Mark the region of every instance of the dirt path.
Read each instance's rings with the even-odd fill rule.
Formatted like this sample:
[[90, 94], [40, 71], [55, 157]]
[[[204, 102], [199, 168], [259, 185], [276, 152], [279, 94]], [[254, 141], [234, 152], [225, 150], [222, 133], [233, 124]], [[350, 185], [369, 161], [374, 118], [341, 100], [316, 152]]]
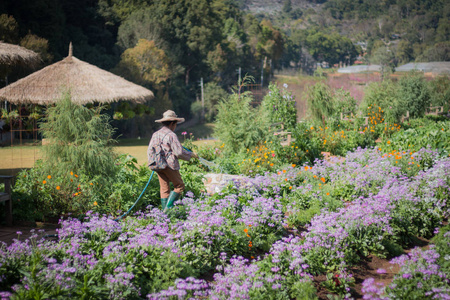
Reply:
[[[38, 234], [38, 239], [39, 239], [47, 235], [53, 235], [57, 233], [56, 230], [59, 227], [58, 224], [44, 223], [45, 224], [40, 223], [36, 224], [37, 223], [28, 222], [30, 223], [24, 223], [16, 225], [11, 227], [5, 226], [0, 226], [0, 241], [5, 243], [9, 245], [13, 243], [14, 239], [18, 239], [22, 241], [28, 238], [33, 234], [32, 230], [34, 230], [34, 233]], [[19, 231], [22, 234], [18, 234]]]

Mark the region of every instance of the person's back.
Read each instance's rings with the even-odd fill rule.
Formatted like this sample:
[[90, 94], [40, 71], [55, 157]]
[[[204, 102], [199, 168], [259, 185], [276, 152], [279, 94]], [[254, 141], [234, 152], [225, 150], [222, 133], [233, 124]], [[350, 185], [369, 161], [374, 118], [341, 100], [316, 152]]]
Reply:
[[[184, 118], [178, 118], [174, 111], [168, 110], [163, 114], [163, 118], [155, 121], [155, 122], [163, 124], [163, 127], [154, 133], [150, 141], [147, 153], [150, 158], [151, 149], [159, 146], [162, 148], [167, 165], [167, 167], [161, 170], [156, 171], [160, 185], [160, 192], [162, 209], [166, 210], [172, 207], [175, 201], [179, 198], [185, 187], [184, 183], [179, 172], [180, 167], [178, 159], [189, 160], [193, 157], [198, 157], [195, 153], [188, 151], [183, 148], [174, 131], [178, 123], [184, 122]], [[170, 192], [170, 181], [174, 186], [174, 190]]]

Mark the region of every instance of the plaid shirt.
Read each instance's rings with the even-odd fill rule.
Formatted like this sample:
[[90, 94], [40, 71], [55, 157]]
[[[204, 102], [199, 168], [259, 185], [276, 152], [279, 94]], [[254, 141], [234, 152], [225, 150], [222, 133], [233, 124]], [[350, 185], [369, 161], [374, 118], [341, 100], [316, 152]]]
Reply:
[[160, 145], [164, 151], [166, 160], [169, 168], [173, 170], [179, 170], [180, 166], [177, 158], [189, 161], [193, 153], [184, 149], [181, 144], [176, 134], [167, 127], [163, 126], [160, 130], [157, 131], [153, 134], [148, 146], [147, 156], [149, 156], [149, 152], [152, 147]]

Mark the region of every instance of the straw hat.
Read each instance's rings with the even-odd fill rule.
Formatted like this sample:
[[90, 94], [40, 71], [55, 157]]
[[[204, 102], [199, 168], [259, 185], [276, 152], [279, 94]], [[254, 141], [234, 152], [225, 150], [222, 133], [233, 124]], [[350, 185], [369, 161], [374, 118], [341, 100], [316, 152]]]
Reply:
[[186, 120], [183, 118], [178, 118], [174, 111], [170, 110], [167, 110], [167, 111], [163, 113], [163, 117], [164, 118], [154, 121], [160, 123], [167, 121], [177, 121], [177, 124], [183, 123]]

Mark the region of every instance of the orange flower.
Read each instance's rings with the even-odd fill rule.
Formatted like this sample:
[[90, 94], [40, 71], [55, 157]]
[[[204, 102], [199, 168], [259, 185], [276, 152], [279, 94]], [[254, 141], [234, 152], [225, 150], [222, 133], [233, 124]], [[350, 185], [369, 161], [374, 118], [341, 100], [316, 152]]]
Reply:
[[46, 180], [42, 180], [44, 181], [41, 183], [46, 184], [47, 183]]
[[70, 179], [71, 182], [73, 182], [73, 179]]
[[71, 173], [69, 174], [73, 176], [75, 174], [73, 172], [69, 172]]
[[251, 259], [254, 259], [254, 256], [251, 256]]
[[251, 227], [253, 225], [249, 224], [248, 223], [248, 227]]
[[275, 165], [272, 163], [270, 163], [271, 168], [273, 166]]
[[328, 196], [331, 194], [329, 192], [325, 194]]
[[52, 178], [51, 175], [48, 175], [47, 178], [50, 179]]
[[245, 227], [244, 232], [247, 233], [248, 231], [247, 227], [246, 229]]
[[295, 168], [296, 164], [294, 164], [290, 165], [294, 168]]
[[90, 185], [92, 186], [93, 184], [91, 181]]
[[286, 173], [286, 170], [283, 170], [283, 173]]
[[98, 204], [95, 200], [93, 204], [94, 204], [94, 206], [98, 205]]
[[286, 179], [285, 177], [285, 181], [288, 181], [287, 177]]
[[320, 178], [320, 179], [324, 184], [325, 182], [326, 181], [324, 177]]
[[313, 178], [317, 178], [317, 176], [315, 175], [313, 175]]
[[56, 189], [59, 190], [60, 190], [60, 186], [57, 186]]
[[247, 237], [249, 237], [251, 236], [247, 234]]
[[289, 189], [292, 189], [292, 186], [290, 186]]
[[78, 178], [78, 175], [75, 174], [74, 176], [77, 178]]

